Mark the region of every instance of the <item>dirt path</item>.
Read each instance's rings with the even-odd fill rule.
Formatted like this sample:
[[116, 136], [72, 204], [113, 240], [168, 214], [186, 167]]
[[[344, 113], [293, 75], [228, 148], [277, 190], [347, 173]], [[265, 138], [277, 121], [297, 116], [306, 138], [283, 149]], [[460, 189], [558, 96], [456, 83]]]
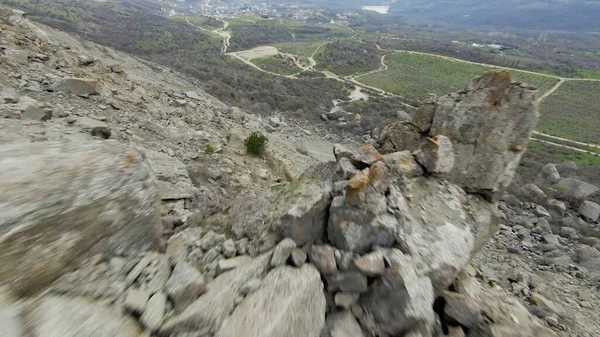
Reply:
[[200, 26], [191, 23], [187, 17], [184, 17], [185, 21], [190, 25], [196, 28], [209, 33], [216, 34], [222, 37], [223, 39], [223, 45], [221, 49], [221, 51], [223, 54], [227, 53], [227, 50], [230, 44], [231, 34], [230, 32], [226, 30], [229, 25], [228, 21], [220, 20], [223, 22], [224, 26], [220, 28], [213, 30], [212, 31]]
[[[538, 139], [540, 138], [535, 138], [535, 136], [533, 136], [529, 138], [531, 140], [551, 145], [568, 149], [575, 151], [592, 155], [596, 156], [600, 156], [598, 153], [578, 148], [562, 144], [552, 142], [544, 140]], [[566, 141], [570, 141], [572, 140], [568, 140]]]
[[568, 139], [543, 133], [537, 131], [533, 131], [533, 134], [536, 135], [544, 136], [545, 137], [550, 138], [575, 144], [592, 148], [600, 149], [600, 145], [596, 144], [581, 142]]

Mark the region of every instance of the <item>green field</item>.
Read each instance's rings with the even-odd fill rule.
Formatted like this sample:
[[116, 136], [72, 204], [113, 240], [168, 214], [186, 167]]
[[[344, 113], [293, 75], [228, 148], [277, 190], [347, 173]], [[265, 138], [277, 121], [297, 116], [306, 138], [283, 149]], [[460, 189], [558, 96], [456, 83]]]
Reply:
[[381, 65], [381, 57], [385, 52], [377, 48], [374, 42], [360, 39], [341, 39], [327, 44], [317, 52], [314, 58], [317, 63], [316, 68], [330, 71], [340, 76], [346, 76], [370, 71], [378, 69]]
[[347, 37], [352, 33], [344, 28], [336, 25], [324, 24], [321, 25], [304, 23], [287, 19], [276, 18], [276, 19], [259, 20], [254, 22], [245, 21], [240, 19], [229, 20], [229, 29], [232, 33], [232, 37], [230, 47], [230, 51], [237, 51], [250, 49], [258, 46], [273, 45], [280, 43], [301, 42], [316, 42]]
[[600, 82], [576, 81], [570, 81], [562, 84], [560, 88], [542, 102], [540, 109], [542, 116], [538, 126], [538, 130], [553, 135], [574, 140], [596, 144], [600, 143]]
[[283, 75], [292, 75], [298, 73], [302, 71], [302, 69], [295, 65], [295, 63], [289, 58], [280, 55], [268, 57], [258, 58], [251, 59], [251, 62], [260, 68], [265, 70], [271, 72]]
[[[199, 26], [208, 30], [213, 30], [218, 29], [223, 27], [223, 22], [210, 17], [202, 16], [187, 16], [187, 21], [193, 25], [198, 26]], [[184, 18], [181, 19], [185, 20]]]
[[591, 183], [600, 181], [600, 157], [563, 148], [531, 140], [528, 144], [527, 150], [517, 170], [518, 175], [515, 177], [518, 186], [532, 181], [546, 163], [553, 163], [557, 164], [566, 161], [572, 161], [576, 163], [578, 167], [578, 176], [582, 179]]
[[282, 52], [306, 57], [309, 57], [320, 47], [327, 43], [323, 41], [316, 41], [314, 42], [303, 42], [279, 43], [274, 46]]
[[[385, 57], [388, 70], [357, 78], [362, 83], [400, 95], [412, 100], [419, 100], [427, 93], [433, 93], [443, 95], [464, 89], [471, 79], [491, 69], [490, 67], [448, 60], [433, 56], [417, 54], [399, 53]], [[555, 78], [516, 71], [512, 71], [513, 77], [517, 80], [537, 86], [540, 90], [540, 95], [552, 88], [559, 81]]]
[[578, 74], [580, 78], [587, 78], [596, 79], [600, 79], [600, 70], [584, 69], [580, 68], [579, 70], [578, 68]]

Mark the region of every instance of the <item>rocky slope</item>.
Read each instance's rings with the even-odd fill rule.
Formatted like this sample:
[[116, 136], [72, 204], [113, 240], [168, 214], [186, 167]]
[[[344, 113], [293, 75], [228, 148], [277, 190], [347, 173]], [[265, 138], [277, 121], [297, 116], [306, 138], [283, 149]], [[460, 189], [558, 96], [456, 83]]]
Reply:
[[[413, 336], [597, 336], [598, 318], [595, 312], [598, 260], [597, 240], [587, 237], [600, 212], [592, 200], [597, 190], [548, 166], [532, 186], [524, 186], [519, 197], [503, 195], [537, 120], [536, 89], [512, 81], [505, 71], [491, 72], [473, 80], [465, 91], [440, 98], [430, 96], [413, 115], [384, 129], [377, 141], [361, 146], [334, 146], [317, 126], [288, 124], [276, 116], [266, 120], [225, 105], [195, 87], [193, 80], [169, 70], [28, 21], [23, 12], [1, 9], [0, 102], [0, 320], [3, 336]], [[241, 142], [247, 133], [258, 130], [269, 134], [269, 149], [261, 158], [247, 155]]]

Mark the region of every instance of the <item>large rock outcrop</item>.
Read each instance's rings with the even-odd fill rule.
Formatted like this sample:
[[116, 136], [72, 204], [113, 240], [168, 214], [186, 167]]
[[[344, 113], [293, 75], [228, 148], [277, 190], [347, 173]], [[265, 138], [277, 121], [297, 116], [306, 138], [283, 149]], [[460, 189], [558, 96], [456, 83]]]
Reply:
[[4, 145], [0, 147], [0, 283], [7, 283], [18, 293], [35, 292], [54, 280], [80, 260], [93, 254], [103, 252], [108, 255], [137, 253], [154, 247], [157, 238], [154, 227], [160, 223], [158, 198], [154, 179], [138, 153], [113, 141], [95, 141], [75, 143], [52, 142]]
[[446, 136], [451, 140], [455, 153], [455, 164], [449, 180], [469, 192], [482, 194], [490, 198], [498, 198], [509, 185], [526, 147], [530, 134], [537, 122], [537, 89], [511, 81], [510, 73], [505, 70], [495, 70], [473, 79], [465, 91], [445, 96], [415, 111], [416, 117], [410, 122], [399, 122], [383, 131], [378, 143], [379, 149], [385, 153], [406, 150], [416, 150], [419, 137], [432, 137], [440, 135]]

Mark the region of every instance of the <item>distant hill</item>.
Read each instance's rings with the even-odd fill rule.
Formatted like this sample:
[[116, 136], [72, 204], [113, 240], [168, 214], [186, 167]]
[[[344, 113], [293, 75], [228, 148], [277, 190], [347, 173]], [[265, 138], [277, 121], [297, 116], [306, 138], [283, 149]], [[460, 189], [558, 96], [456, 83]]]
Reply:
[[[363, 6], [388, 5], [392, 1], [380, 0], [288, 0], [284, 1], [270, 0], [267, 2], [280, 4], [279, 3], [293, 4], [306, 5], [313, 5], [321, 7], [332, 8], [359, 8]], [[258, 0], [257, 2], [262, 2], [262, 0]]]
[[444, 22], [461, 25], [478, 26], [509, 27], [513, 28], [555, 30], [584, 31], [600, 31], [600, 0], [497, 0], [493, 1], [479, 0], [443, 0], [439, 1], [425, 0], [397, 0], [391, 7], [390, 12], [408, 15], [418, 18]]

